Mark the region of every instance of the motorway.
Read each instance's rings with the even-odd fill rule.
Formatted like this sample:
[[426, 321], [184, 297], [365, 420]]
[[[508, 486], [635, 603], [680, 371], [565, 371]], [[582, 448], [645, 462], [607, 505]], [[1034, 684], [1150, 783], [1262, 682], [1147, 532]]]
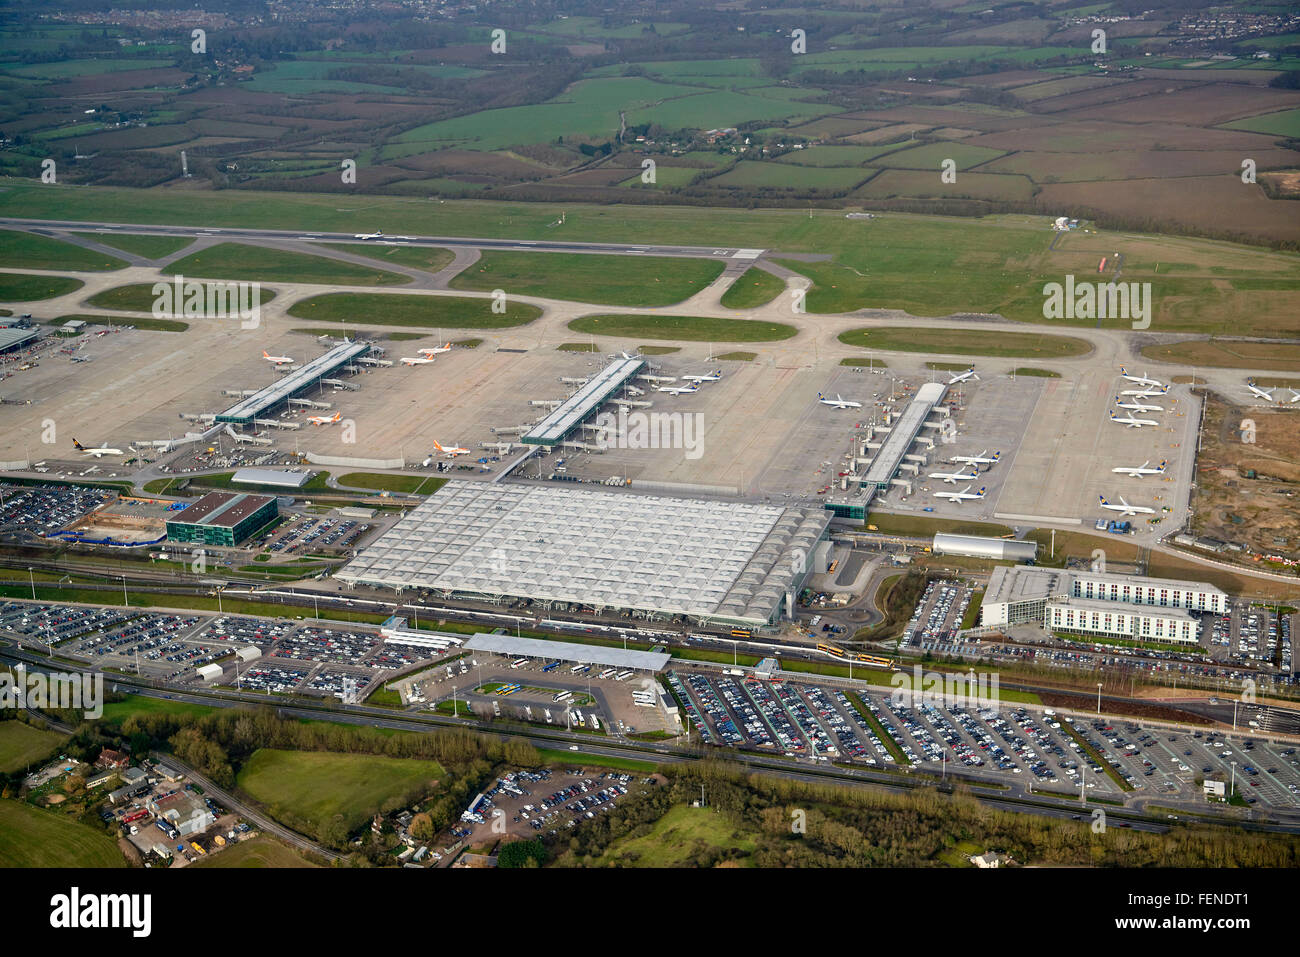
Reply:
[[[364, 242], [368, 245], [423, 246], [447, 248], [512, 250], [590, 254], [634, 255], [753, 260], [767, 250], [676, 245], [646, 245], [557, 241], [526, 241], [465, 237], [407, 236], [382, 236]], [[17, 228], [40, 232], [44, 230], [111, 231], [119, 229], [133, 233], [217, 240], [340, 242], [358, 242], [355, 233], [323, 233], [283, 230], [192, 227], [188, 226], [55, 221], [0, 217], [0, 228]]]

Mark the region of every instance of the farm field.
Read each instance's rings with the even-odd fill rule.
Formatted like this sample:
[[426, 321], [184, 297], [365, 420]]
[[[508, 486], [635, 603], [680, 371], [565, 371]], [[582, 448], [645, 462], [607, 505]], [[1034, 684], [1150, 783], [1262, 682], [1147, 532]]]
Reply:
[[1027, 177], [979, 172], [959, 174], [954, 183], [943, 183], [937, 168], [933, 172], [908, 169], [885, 169], [853, 192], [853, 198], [870, 199], [887, 199], [897, 197], [938, 198], [967, 198], [1005, 202], [1028, 202], [1033, 198], [1035, 186]]
[[126, 862], [113, 839], [106, 834], [72, 820], [56, 811], [43, 810], [15, 800], [0, 800], [0, 868], [118, 868], [126, 866]]
[[865, 169], [813, 166], [743, 161], [730, 170], [708, 180], [708, 184], [713, 186], [770, 188], [781, 189], [801, 188], [831, 190], [849, 189], [865, 180], [871, 174]]
[[541, 316], [541, 310], [534, 305], [508, 301], [505, 313], [493, 313], [492, 299], [401, 294], [329, 293], [301, 299], [288, 308], [288, 314], [295, 317], [317, 321], [364, 325], [420, 327], [434, 329], [499, 329], [524, 325]]
[[25, 770], [35, 762], [44, 758], [66, 738], [58, 732], [37, 729], [20, 720], [7, 720], [0, 723], [0, 773], [9, 773]]
[[905, 327], [875, 327], [844, 332], [837, 338], [846, 344], [877, 350], [1019, 358], [1064, 358], [1085, 355], [1093, 348], [1086, 340], [1038, 333], [966, 330], [956, 335], [952, 330]]
[[241, 243], [220, 243], [175, 261], [163, 269], [166, 274], [254, 281], [316, 282], [343, 285], [397, 285], [411, 282], [409, 277], [338, 260]]
[[277, 815], [287, 813], [314, 826], [341, 814], [349, 830], [355, 829], [376, 813], [387, 800], [407, 794], [417, 788], [430, 788], [445, 772], [436, 762], [382, 757], [374, 755], [287, 751], [264, 748], [254, 752], [237, 776], [238, 787]]
[[488, 292], [502, 288], [508, 295], [531, 295], [582, 302], [639, 307], [666, 306], [680, 302], [705, 288], [721, 274], [724, 265], [716, 260], [657, 257], [503, 251], [487, 251], [464, 272], [453, 278], [450, 284], [453, 289]]
[[585, 316], [571, 321], [567, 327], [576, 332], [598, 335], [680, 341], [727, 342], [767, 342], [784, 340], [798, 334], [795, 328], [784, 324], [749, 320], [688, 316], [657, 316], [604, 314]]

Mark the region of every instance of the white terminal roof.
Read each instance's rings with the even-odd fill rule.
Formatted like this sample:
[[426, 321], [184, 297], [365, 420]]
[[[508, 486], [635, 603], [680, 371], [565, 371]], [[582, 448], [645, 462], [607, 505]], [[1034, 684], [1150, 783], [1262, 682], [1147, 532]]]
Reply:
[[244, 468], [236, 471], [231, 480], [236, 483], [268, 485], [295, 488], [304, 486], [314, 473], [306, 471], [294, 471], [258, 468]]
[[518, 637], [506, 634], [478, 633], [464, 645], [466, 650], [488, 652], [508, 656], [555, 659], [578, 663], [657, 672], [663, 669], [671, 658], [668, 653], [643, 651], [550, 640]]
[[320, 378], [330, 375], [346, 364], [370, 351], [369, 344], [356, 342], [344, 342], [283, 376], [276, 382], [247, 397], [216, 417], [216, 422], [232, 422], [246, 424], [254, 418], [312, 385]]
[[942, 383], [926, 383], [918, 389], [912, 401], [891, 425], [889, 434], [869, 466], [863, 482], [881, 487], [886, 486], [892, 479], [926, 419], [943, 397], [947, 387]]
[[815, 544], [824, 536], [832, 515], [822, 509], [610, 493], [567, 488], [452, 481], [405, 516], [335, 576], [345, 582], [402, 589], [427, 588], [454, 594], [519, 597], [609, 608], [646, 611], [760, 625], [773, 619], [787, 591], [800, 586]]
[[624, 358], [611, 363], [594, 376], [538, 424], [521, 437], [521, 442], [528, 444], [554, 445], [560, 441], [578, 424], [645, 365], [644, 360], [637, 358]]

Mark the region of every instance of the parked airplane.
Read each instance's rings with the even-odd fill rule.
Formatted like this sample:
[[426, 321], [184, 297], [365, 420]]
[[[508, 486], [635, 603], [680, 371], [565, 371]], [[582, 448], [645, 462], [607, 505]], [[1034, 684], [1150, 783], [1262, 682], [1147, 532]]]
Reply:
[[448, 352], [452, 349], [451, 343], [447, 341], [443, 346], [430, 348], [425, 348], [418, 350], [421, 354], [429, 357]]
[[1136, 467], [1128, 467], [1124, 466], [1112, 468], [1112, 472], [1129, 475], [1129, 477], [1140, 478], [1146, 475], [1161, 475], [1165, 473], [1167, 469], [1167, 460], [1162, 460], [1159, 466], [1155, 468], [1149, 468], [1149, 459], [1140, 466]]
[[1288, 387], [1288, 390], [1291, 391], [1292, 395], [1289, 402], [1292, 403], [1300, 402], [1300, 391], [1297, 391]]
[[399, 361], [408, 366], [413, 366], [421, 364], [429, 364], [434, 363], [435, 359], [425, 356], [421, 357], [402, 357]]
[[1117, 505], [1109, 503], [1104, 495], [1100, 496], [1100, 507], [1121, 513], [1122, 515], [1131, 516], [1139, 514], [1153, 514], [1155, 510], [1149, 507], [1135, 506], [1129, 504], [1120, 495], [1119, 500], [1121, 504]]
[[445, 454], [449, 457], [453, 457], [464, 454], [468, 454], [470, 450], [466, 448], [458, 447], [452, 447], [448, 448], [441, 446], [435, 439], [434, 444], [436, 450]]
[[361, 234], [356, 234], [353, 238], [364, 241], [382, 238], [384, 234], [380, 230], [373, 233]]
[[962, 464], [978, 466], [984, 464], [990, 465], [996, 463], [1000, 458], [1000, 451], [994, 452], [993, 457], [987, 457], [987, 449], [974, 456], [952, 456], [949, 461]]
[[1169, 388], [1165, 387], [1158, 389], [1148, 387], [1141, 389], [1125, 390], [1120, 393], [1123, 396], [1127, 396], [1139, 398], [1149, 398], [1160, 397], [1168, 394]]
[[711, 382], [720, 380], [722, 376], [722, 371], [720, 369], [705, 375], [685, 375], [681, 378], [687, 381], [699, 383], [704, 382]]
[[946, 499], [958, 504], [965, 500], [974, 500], [981, 499], [985, 496], [986, 488], [982, 486], [977, 493], [970, 493], [970, 488], [972, 487], [969, 483], [964, 490], [958, 491], [946, 492], [940, 491], [931, 493], [934, 497], [939, 498]]
[[1139, 402], [1124, 402], [1120, 396], [1116, 396], [1116, 403], [1119, 408], [1140, 412], [1160, 412], [1164, 411], [1163, 406], [1146, 404]]
[[311, 416], [306, 419], [314, 426], [337, 423], [341, 420], [341, 412], [336, 412], [332, 417], [324, 416]]
[[677, 395], [694, 393], [699, 391], [699, 386], [694, 384], [690, 386], [676, 387], [665, 386], [659, 387], [657, 391], [673, 395]]
[[1255, 379], [1252, 377], [1247, 380], [1248, 388], [1254, 397], [1262, 399], [1266, 401], [1274, 401], [1273, 394], [1277, 388], [1267, 389], [1260, 388], [1255, 385]]
[[631, 355], [625, 352], [621, 352], [621, 357], [626, 360], [640, 359], [643, 357], [639, 354]]
[[979, 476], [977, 472], [965, 473], [960, 470], [956, 472], [947, 472], [929, 473], [928, 477], [932, 479], [941, 479], [944, 483], [955, 484], [959, 481], [971, 480]]
[[1126, 379], [1139, 385], [1148, 386], [1155, 388], [1164, 388], [1164, 385], [1158, 380], [1142, 376], [1134, 376], [1129, 374], [1124, 366], [1121, 366], [1121, 376]]
[[1131, 414], [1125, 417], [1116, 416], [1113, 410], [1109, 413], [1111, 421], [1125, 425], [1131, 428], [1139, 428], [1147, 426], [1158, 426], [1159, 422], [1155, 420], [1134, 418]]
[[844, 400], [838, 394], [834, 400], [825, 397], [822, 393], [818, 393], [818, 399], [822, 404], [834, 407], [842, 410], [850, 408], [861, 408], [863, 403], [849, 400]]
[[120, 455], [124, 454], [121, 449], [105, 447], [89, 448], [81, 445], [74, 437], [73, 444], [76, 450], [82, 453], [98, 458], [104, 455]]
[[270, 356], [264, 349], [263, 354], [263, 358], [276, 364], [284, 364], [291, 363], [295, 361], [292, 357], [284, 356]]
[[975, 372], [973, 365], [965, 371], [950, 378], [948, 385], [953, 385], [970, 379], [979, 380], [978, 376]]

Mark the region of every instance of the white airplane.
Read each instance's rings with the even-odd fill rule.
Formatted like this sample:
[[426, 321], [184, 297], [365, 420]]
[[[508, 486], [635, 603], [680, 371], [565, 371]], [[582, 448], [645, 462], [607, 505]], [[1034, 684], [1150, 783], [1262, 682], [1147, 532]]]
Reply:
[[421, 364], [430, 364], [436, 361], [432, 357], [423, 356], [421, 357], [402, 357], [399, 361], [408, 366], [413, 366]]
[[959, 491], [945, 492], [941, 491], [932, 493], [933, 497], [949, 500], [955, 503], [959, 503], [965, 500], [975, 500], [982, 499], [985, 495], [986, 489], [983, 485], [976, 494], [969, 491], [972, 486], [969, 483], [964, 490]]
[[451, 343], [448, 342], [441, 347], [425, 348], [418, 350], [422, 355], [430, 357], [451, 351], [452, 347]]
[[684, 380], [697, 383], [719, 381], [723, 375], [720, 369], [705, 375], [687, 375], [681, 376]]
[[987, 448], [978, 455], [972, 456], [952, 456], [949, 461], [966, 465], [973, 465], [978, 466], [984, 464], [990, 465], [996, 463], [1000, 458], [1000, 451], [994, 453], [992, 457], [987, 457]]
[[959, 481], [971, 480], [979, 476], [974, 471], [968, 474], [960, 471], [954, 472], [947, 472], [929, 473], [928, 477], [932, 479], [941, 479], [944, 483], [955, 484]]
[[336, 412], [332, 417], [324, 416], [311, 416], [306, 419], [314, 426], [337, 423], [341, 420], [341, 412]]
[[1159, 422], [1155, 420], [1134, 418], [1131, 413], [1124, 417], [1116, 416], [1113, 410], [1109, 413], [1111, 421], [1125, 425], [1131, 428], [1139, 428], [1147, 426], [1158, 426]]
[[295, 361], [292, 357], [284, 356], [270, 356], [264, 349], [263, 354], [263, 358], [276, 364], [277, 365], [291, 363]]
[[1162, 460], [1159, 466], [1155, 468], [1149, 468], [1149, 459], [1140, 466], [1136, 467], [1127, 467], [1123, 466], [1113, 468], [1111, 472], [1125, 474], [1134, 478], [1140, 478], [1146, 475], [1161, 475], [1165, 473], [1167, 469], [1167, 460]]
[[1262, 399], [1266, 401], [1275, 401], [1272, 394], [1276, 391], [1276, 387], [1271, 389], [1263, 389], [1255, 385], [1255, 379], [1252, 377], [1247, 380], [1248, 388], [1254, 397]]
[[1288, 390], [1291, 391], [1292, 395], [1289, 402], [1292, 403], [1300, 402], [1300, 391], [1297, 391], [1288, 387]]
[[1144, 376], [1134, 376], [1129, 374], [1124, 366], [1121, 366], [1121, 376], [1126, 379], [1139, 385], [1157, 388], [1165, 388], [1164, 384], [1158, 380], [1149, 378]]
[[1116, 396], [1116, 401], [1117, 407], [1138, 412], [1164, 412], [1164, 406], [1146, 404], [1139, 402], [1124, 402], [1120, 396]]
[[643, 358], [638, 354], [634, 355], [630, 355], [625, 352], [621, 352], [621, 357], [626, 360], [633, 360]]
[[1149, 388], [1126, 390], [1122, 391], [1119, 395], [1140, 398], [1149, 398], [1160, 397], [1168, 394], [1168, 387], [1157, 389]]
[[89, 448], [81, 445], [74, 437], [73, 444], [76, 450], [82, 453], [98, 458], [104, 455], [120, 455], [124, 454], [121, 449], [105, 447]]
[[356, 239], [365, 241], [378, 239], [383, 237], [383, 234], [380, 230], [373, 233], [357, 234], [353, 237]]
[[950, 378], [948, 385], [953, 385], [970, 379], [979, 380], [979, 376], [975, 372], [974, 366], [972, 366], [965, 371]]
[[464, 454], [468, 454], [470, 450], [466, 448], [458, 447], [451, 447], [449, 448], [441, 446], [435, 439], [434, 444], [436, 450], [445, 454], [449, 457], [453, 457]]
[[667, 386], [659, 387], [657, 391], [673, 395], [691, 394], [699, 391], [699, 386], [694, 384], [690, 386], [680, 387], [673, 387]]
[[834, 400], [825, 397], [822, 393], [818, 393], [818, 398], [821, 404], [831, 406], [842, 410], [850, 408], [861, 408], [863, 403], [849, 400], [844, 400], [838, 394]]
[[1120, 495], [1119, 499], [1121, 504], [1117, 505], [1109, 503], [1104, 495], [1099, 496], [1100, 502], [1100, 507], [1121, 513], [1123, 515], [1132, 516], [1140, 513], [1147, 514], [1153, 514], [1155, 510], [1153, 508], [1129, 505]]

